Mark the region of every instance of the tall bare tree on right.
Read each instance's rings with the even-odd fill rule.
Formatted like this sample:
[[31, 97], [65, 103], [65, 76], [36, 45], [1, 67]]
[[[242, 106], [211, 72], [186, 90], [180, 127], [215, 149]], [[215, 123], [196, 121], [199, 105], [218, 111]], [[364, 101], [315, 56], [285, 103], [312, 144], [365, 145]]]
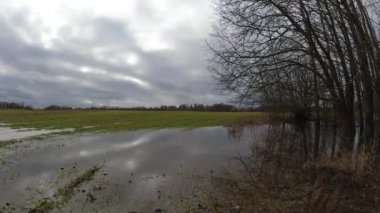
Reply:
[[380, 149], [380, 132], [375, 126], [380, 117], [380, 61], [379, 28], [378, 22], [380, 14], [370, 8], [376, 8], [380, 1], [344, 0], [219, 0], [217, 9], [220, 18], [210, 45], [213, 55], [211, 68], [218, 80], [222, 89], [229, 91], [235, 95], [237, 101], [248, 101], [264, 104], [278, 104], [302, 111], [313, 111], [317, 115], [315, 145], [318, 151], [319, 141], [319, 120], [320, 106], [324, 106], [337, 112], [342, 138], [341, 148], [349, 151], [353, 149], [357, 129], [363, 141], [362, 147], [368, 150]]

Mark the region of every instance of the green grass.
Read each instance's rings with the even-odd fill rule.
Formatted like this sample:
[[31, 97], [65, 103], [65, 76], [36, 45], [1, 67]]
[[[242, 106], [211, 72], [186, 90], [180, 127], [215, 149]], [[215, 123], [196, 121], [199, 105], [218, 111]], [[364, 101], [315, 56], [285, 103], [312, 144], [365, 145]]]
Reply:
[[31, 213], [42, 213], [51, 212], [54, 208], [59, 207], [63, 205], [69, 201], [75, 194], [75, 189], [76, 189], [81, 185], [86, 182], [88, 182], [92, 180], [95, 175], [102, 167], [100, 166], [93, 166], [93, 167], [87, 170], [72, 181], [70, 182], [66, 185], [58, 189], [56, 193], [53, 195], [54, 199], [50, 199], [44, 200], [37, 204], [34, 208], [29, 211]]
[[110, 110], [106, 111], [86, 110], [54, 111], [32, 110], [0, 110], [0, 123], [4, 123], [13, 128], [26, 128], [57, 129], [74, 128], [76, 132], [91, 132], [98, 131], [105, 132], [126, 131], [142, 129], [177, 128], [195, 128], [209, 126], [225, 126], [242, 121], [253, 120], [258, 120], [266, 116], [264, 113], [250, 112], [173, 112], [151, 111], [126, 111]]

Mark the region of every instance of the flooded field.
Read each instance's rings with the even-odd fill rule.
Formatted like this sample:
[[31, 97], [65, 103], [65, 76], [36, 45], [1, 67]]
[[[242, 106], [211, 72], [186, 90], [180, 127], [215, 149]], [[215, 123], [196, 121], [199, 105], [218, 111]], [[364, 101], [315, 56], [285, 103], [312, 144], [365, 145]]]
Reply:
[[380, 175], [375, 153], [365, 152], [360, 142], [353, 153], [343, 153], [340, 147], [341, 139], [334, 129], [326, 123], [321, 134], [320, 142], [316, 147], [313, 135], [314, 124], [268, 123], [245, 126], [217, 127], [206, 127], [189, 130], [179, 129], [145, 130], [114, 133], [86, 133], [54, 136], [40, 140], [25, 140], [0, 149], [0, 212], [277, 212], [281, 211], [320, 212], [378, 212], [380, 195]]
[[[208, 127], [190, 130], [170, 129], [102, 134], [89, 134], [62, 136], [58, 136], [41, 141], [25, 142], [1, 149], [0, 154], [0, 204], [3, 211], [26, 211], [37, 212], [42, 210], [83, 212], [81, 211], [138, 212], [183, 211], [187, 209], [202, 209], [200, 202], [204, 200], [205, 193], [209, 193], [213, 179], [237, 172], [240, 165], [236, 160], [236, 156], [249, 156], [252, 138], [263, 137], [263, 127], [257, 127], [253, 129], [245, 129], [237, 131], [222, 127]], [[80, 178], [83, 174], [96, 167], [87, 179]]]
[[0, 144], [1, 142], [1, 141], [14, 140], [25, 138], [29, 137], [42, 135], [67, 131], [72, 131], [73, 129], [52, 130], [45, 129], [25, 128], [21, 128], [17, 129], [11, 128], [4, 124], [0, 124]]

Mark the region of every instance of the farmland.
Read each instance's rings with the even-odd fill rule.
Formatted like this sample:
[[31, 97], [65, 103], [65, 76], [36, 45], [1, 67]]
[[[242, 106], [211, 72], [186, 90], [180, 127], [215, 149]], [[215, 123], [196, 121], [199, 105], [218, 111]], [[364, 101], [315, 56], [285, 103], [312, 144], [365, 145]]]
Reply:
[[141, 129], [179, 128], [193, 129], [194, 128], [210, 126], [226, 126], [238, 122], [249, 120], [255, 120], [264, 118], [265, 114], [256, 112], [190, 112], [146, 111], [120, 111], [114, 110], [110, 111], [100, 110], [70, 110], [54, 111], [32, 110], [0, 110], [0, 122], [5, 124], [12, 128], [27, 128], [50, 129], [64, 129], [73, 128], [77, 132], [93, 132], [97, 131], [104, 132], [131, 131]]

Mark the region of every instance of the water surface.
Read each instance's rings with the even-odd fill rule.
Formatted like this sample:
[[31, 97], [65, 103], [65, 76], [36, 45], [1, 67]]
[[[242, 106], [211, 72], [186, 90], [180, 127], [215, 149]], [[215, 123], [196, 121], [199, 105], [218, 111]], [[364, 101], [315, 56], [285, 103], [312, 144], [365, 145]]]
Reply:
[[102, 169], [90, 183], [83, 185], [69, 203], [57, 211], [90, 211], [106, 209], [112, 212], [129, 212], [136, 211], [151, 212], [158, 209], [172, 211], [196, 205], [196, 200], [202, 196], [202, 190], [206, 189], [213, 178], [222, 176], [228, 171], [232, 173], [237, 166], [236, 156], [248, 156], [251, 152], [251, 144], [252, 138], [261, 137], [263, 127], [251, 128], [231, 135], [228, 128], [220, 127], [210, 127], [191, 130], [171, 129], [107, 134], [89, 135], [60, 136], [44, 141], [36, 142], [17, 146], [13, 148], [0, 150], [2, 165], [0, 169], [0, 205], [15, 208], [12, 210], [28, 210], [45, 198], [52, 197], [57, 188], [65, 184], [77, 174], [95, 165], [103, 165]]
[[47, 134], [60, 132], [65, 131], [72, 131], [72, 129], [52, 130], [43, 129], [25, 128], [20, 128], [16, 129], [5, 126], [7, 125], [1, 124], [0, 125], [0, 144], [1, 142], [2, 141], [13, 140], [25, 138], [35, 136]]

